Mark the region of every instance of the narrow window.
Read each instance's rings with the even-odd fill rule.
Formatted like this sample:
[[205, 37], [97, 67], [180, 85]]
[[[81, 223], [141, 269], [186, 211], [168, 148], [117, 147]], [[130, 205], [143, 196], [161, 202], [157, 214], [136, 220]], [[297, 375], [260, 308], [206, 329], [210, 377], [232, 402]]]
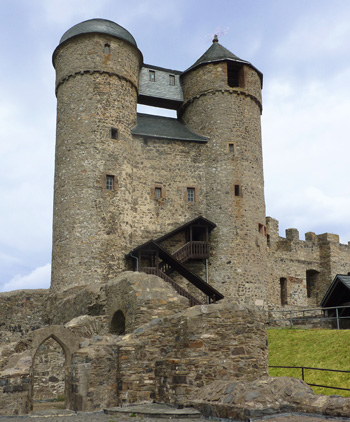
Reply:
[[118, 139], [118, 129], [116, 128], [111, 128], [110, 133], [110, 135], [111, 139], [116, 139], [114, 140]]
[[195, 202], [195, 188], [187, 188], [187, 201], [190, 202]]
[[231, 87], [244, 87], [244, 75], [243, 66], [235, 63], [228, 63], [227, 65], [227, 69], [228, 85]]
[[155, 71], [149, 70], [149, 79], [151, 82], [155, 82]]
[[106, 54], [110, 54], [110, 46], [107, 42], [104, 46], [104, 53]]
[[169, 75], [169, 85], [174, 86], [175, 86], [175, 75]]
[[229, 153], [234, 153], [234, 144], [233, 143], [229, 143], [228, 145], [228, 149]]
[[160, 187], [156, 187], [155, 190], [155, 199], [161, 199], [162, 197], [162, 188]]
[[234, 192], [235, 196], [239, 197], [240, 195], [241, 197], [241, 189], [240, 185], [234, 185]]
[[264, 226], [263, 225], [259, 223], [258, 225], [258, 229], [259, 233], [264, 234]]
[[287, 279], [285, 278], [280, 278], [280, 292], [281, 304], [282, 306], [287, 305]]
[[106, 189], [109, 190], [114, 190], [114, 176], [112, 175], [106, 175]]

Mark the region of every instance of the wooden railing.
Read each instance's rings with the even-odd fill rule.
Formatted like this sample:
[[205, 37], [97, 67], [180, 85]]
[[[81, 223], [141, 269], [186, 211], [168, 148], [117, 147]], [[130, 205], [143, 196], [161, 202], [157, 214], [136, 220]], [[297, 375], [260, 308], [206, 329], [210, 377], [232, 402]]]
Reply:
[[190, 259], [205, 259], [209, 258], [209, 243], [205, 241], [191, 241], [193, 242], [188, 242], [176, 251], [174, 252], [172, 256], [182, 263]]
[[201, 302], [176, 283], [175, 281], [168, 276], [162, 271], [154, 267], [143, 267], [139, 270], [148, 274], [152, 274], [157, 276], [161, 278], [165, 281], [172, 285], [173, 288], [182, 296], [188, 299], [190, 303], [190, 306], [193, 306], [202, 304]]

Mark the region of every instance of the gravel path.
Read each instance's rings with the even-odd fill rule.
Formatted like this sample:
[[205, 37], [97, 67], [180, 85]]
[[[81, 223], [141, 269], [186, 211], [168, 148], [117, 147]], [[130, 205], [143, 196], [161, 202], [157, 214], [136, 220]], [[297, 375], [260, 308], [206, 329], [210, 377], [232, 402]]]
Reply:
[[[70, 414], [66, 411], [62, 411], [61, 413], [55, 414], [47, 414], [37, 415], [0, 417], [0, 422], [43, 422], [47, 421], [52, 422], [160, 422], [164, 421], [173, 422], [205, 422], [210, 420], [203, 418], [197, 419], [167, 418], [151, 417], [139, 415], [135, 416], [131, 416], [130, 414], [118, 414], [108, 415], [100, 412], [98, 413], [86, 413], [80, 412], [76, 414]], [[321, 417], [298, 415], [286, 416], [270, 417], [266, 419], [261, 419], [260, 422], [326, 422], [350, 422], [350, 418], [348, 419], [334, 418], [330, 419]], [[209, 419], [216, 421], [221, 421], [218, 419]]]

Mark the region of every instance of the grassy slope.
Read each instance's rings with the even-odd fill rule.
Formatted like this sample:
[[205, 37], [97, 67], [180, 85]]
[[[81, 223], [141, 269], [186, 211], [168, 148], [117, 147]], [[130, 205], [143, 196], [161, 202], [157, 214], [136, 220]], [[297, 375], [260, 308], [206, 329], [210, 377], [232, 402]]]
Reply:
[[[350, 330], [288, 329], [268, 329], [269, 347], [269, 365], [304, 366], [320, 368], [346, 370], [350, 370]], [[350, 374], [343, 374], [319, 371], [311, 371], [305, 370], [305, 381], [309, 383], [350, 388]], [[269, 368], [270, 376], [289, 376], [301, 378], [301, 370]], [[316, 394], [320, 394], [350, 396], [350, 391], [335, 390], [312, 387]]]

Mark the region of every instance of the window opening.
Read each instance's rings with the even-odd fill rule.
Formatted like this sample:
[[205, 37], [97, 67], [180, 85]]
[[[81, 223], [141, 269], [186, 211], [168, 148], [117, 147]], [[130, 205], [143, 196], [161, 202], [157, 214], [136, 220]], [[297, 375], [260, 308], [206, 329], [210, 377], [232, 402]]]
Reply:
[[307, 270], [306, 273], [306, 284], [307, 294], [307, 298], [311, 298], [315, 297], [315, 292], [319, 274], [319, 272], [315, 270]]
[[111, 139], [116, 139], [114, 140], [118, 139], [118, 129], [113, 127], [112, 127], [110, 131], [110, 135]]
[[149, 70], [149, 79], [151, 82], [155, 82], [155, 71]]
[[104, 53], [106, 54], [110, 54], [110, 46], [107, 42], [104, 46]]
[[114, 190], [114, 176], [110, 175], [106, 175], [106, 189], [109, 190]]
[[244, 87], [244, 79], [243, 66], [235, 63], [228, 63], [227, 65], [227, 69], [228, 85], [231, 87]]
[[121, 335], [125, 334], [125, 317], [122, 311], [118, 309], [114, 314], [112, 318], [110, 328], [110, 332], [117, 335]]
[[174, 86], [175, 86], [175, 75], [169, 75], [169, 85]]
[[230, 153], [234, 153], [234, 144], [233, 143], [229, 143], [228, 148], [228, 149]]
[[287, 279], [283, 277], [284, 278], [280, 278], [280, 292], [281, 304], [282, 306], [287, 305]]
[[240, 185], [234, 185], [234, 193], [236, 197], [241, 196], [241, 189]]
[[187, 201], [190, 202], [195, 202], [195, 188], [187, 188]]
[[156, 187], [155, 190], [155, 199], [161, 199], [162, 197], [162, 188], [160, 187]]

